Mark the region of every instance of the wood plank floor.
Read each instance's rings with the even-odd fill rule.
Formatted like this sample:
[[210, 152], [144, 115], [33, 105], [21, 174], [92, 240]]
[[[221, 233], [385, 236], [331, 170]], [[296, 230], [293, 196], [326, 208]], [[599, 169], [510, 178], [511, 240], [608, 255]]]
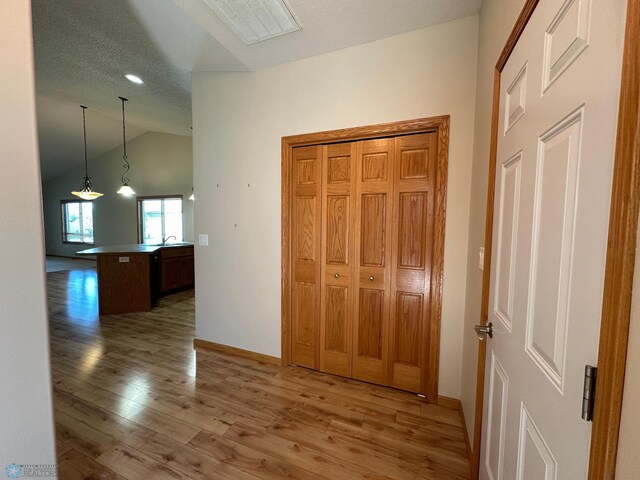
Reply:
[[194, 325], [194, 292], [189, 291], [166, 297], [149, 313], [97, 317], [97, 284], [95, 268], [48, 273], [52, 371], [59, 471], [60, 479], [257, 479], [468, 479], [469, 464], [458, 411], [425, 403], [412, 394], [294, 367], [282, 368], [232, 356], [193, 349]]

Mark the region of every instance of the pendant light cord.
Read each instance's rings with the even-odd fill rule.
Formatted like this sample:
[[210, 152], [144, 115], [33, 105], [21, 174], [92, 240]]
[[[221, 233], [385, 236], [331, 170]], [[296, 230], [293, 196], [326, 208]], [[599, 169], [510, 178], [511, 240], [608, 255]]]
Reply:
[[125, 106], [124, 108], [125, 103], [129, 99], [122, 97], [118, 97], [122, 102], [122, 111], [123, 133], [123, 158], [124, 162], [123, 167], [125, 170], [123, 173], [121, 178], [123, 185], [129, 185], [130, 179], [126, 176], [130, 168], [130, 163], [129, 165], [126, 149], [126, 139], [125, 116]]
[[87, 107], [83, 105], [80, 105], [83, 110], [83, 122], [84, 144], [84, 149], [85, 171], [85, 180], [89, 180], [88, 171], [87, 148], [86, 124], [86, 118], [85, 114]]
[[92, 184], [90, 178], [88, 174], [88, 160], [87, 147], [86, 124], [86, 111], [87, 107], [83, 105], [80, 105], [82, 109], [83, 115], [83, 126], [84, 148], [85, 172], [84, 182], [84, 186], [83, 191], [90, 192], [92, 191]]
[[86, 111], [88, 107], [81, 105], [79, 106], [82, 108], [83, 124], [84, 154], [85, 172], [83, 188], [78, 191], [72, 191], [71, 193], [85, 201], [91, 201], [102, 196], [104, 194], [93, 191], [91, 180], [88, 174], [88, 161], [87, 142], [86, 119]]

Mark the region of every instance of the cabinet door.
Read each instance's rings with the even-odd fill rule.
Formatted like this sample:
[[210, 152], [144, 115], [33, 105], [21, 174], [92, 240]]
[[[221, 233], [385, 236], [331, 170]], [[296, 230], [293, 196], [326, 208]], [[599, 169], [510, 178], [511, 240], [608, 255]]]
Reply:
[[194, 284], [194, 261], [193, 248], [183, 248], [174, 247], [165, 249], [160, 252], [160, 292], [162, 293], [181, 288], [192, 287]]
[[430, 312], [430, 290], [434, 231], [437, 137], [437, 133], [425, 133], [395, 138], [395, 152], [396, 166], [394, 174], [392, 240], [390, 260], [392, 266], [391, 275], [390, 326], [389, 334], [390, 346], [390, 383], [393, 387], [423, 393], [426, 389], [426, 373]]
[[358, 142], [356, 173], [356, 210], [355, 227], [357, 259], [354, 275], [353, 356], [352, 377], [380, 384], [388, 384], [389, 317], [390, 282], [391, 278], [392, 205], [394, 165], [394, 139], [377, 139]]
[[193, 286], [195, 283], [195, 277], [194, 256], [185, 257], [183, 261], [183, 274], [184, 286]]
[[320, 267], [321, 205], [321, 168], [322, 146], [311, 146], [309, 147], [297, 147], [293, 149], [292, 184], [293, 182], [291, 236], [292, 240], [291, 257], [292, 266], [291, 307], [292, 326], [291, 349], [292, 363], [311, 368], [319, 369], [319, 328], [320, 306]]
[[161, 265], [161, 291], [164, 292], [172, 290], [184, 286], [184, 269], [183, 258], [179, 257], [171, 258], [163, 259]]
[[322, 162], [322, 241], [320, 346], [320, 371], [351, 377], [352, 335], [351, 320], [353, 300], [352, 278], [355, 261], [354, 248], [355, 190], [356, 142], [324, 146]]

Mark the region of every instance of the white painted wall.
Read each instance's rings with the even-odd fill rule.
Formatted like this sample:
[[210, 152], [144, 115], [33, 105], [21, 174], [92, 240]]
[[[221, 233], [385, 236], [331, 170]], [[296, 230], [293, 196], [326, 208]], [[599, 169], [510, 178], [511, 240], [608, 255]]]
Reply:
[[40, 182], [40, 168], [38, 159], [30, 1], [2, 1], [0, 5], [0, 117], [0, 222], [2, 229], [0, 257], [0, 470], [4, 470], [9, 463], [28, 464], [52, 464], [56, 463], [51, 396], [47, 308], [45, 288], [44, 251]]
[[194, 176], [197, 200], [195, 215], [195, 234], [209, 234], [209, 247], [196, 247], [196, 334], [199, 338], [275, 356], [280, 356], [281, 174], [281, 136], [447, 114], [451, 115], [451, 127], [441, 346], [440, 394], [459, 398], [462, 354], [461, 340], [464, 315], [473, 135], [478, 17], [468, 18], [252, 73], [193, 73]]
[[470, 440], [474, 431], [475, 397], [478, 347], [478, 340], [472, 326], [480, 322], [480, 314], [483, 272], [478, 268], [478, 249], [484, 245], [491, 123], [494, 69], [499, 56], [521, 10], [524, 5], [524, 0], [484, 0], [479, 21], [478, 65], [475, 101], [475, 130], [470, 195], [470, 204], [466, 287], [466, 300], [463, 336], [457, 340], [463, 343], [463, 352], [461, 384], [461, 400]]
[[[632, 298], [630, 327], [623, 399], [622, 413], [620, 429], [618, 456], [616, 470], [616, 479], [621, 480], [637, 480], [640, 469], [640, 457], [638, 453], [640, 449], [640, 411], [636, 405], [640, 396], [640, 247], [636, 252], [633, 290], [634, 294]], [[640, 239], [640, 228], [638, 234]]]
[[[183, 228], [185, 241], [193, 241], [193, 202], [187, 200], [191, 194], [193, 181], [192, 137], [153, 132], [149, 132], [127, 142], [127, 152], [131, 167], [129, 175], [132, 187], [139, 196], [183, 194]], [[121, 184], [122, 166], [122, 145], [89, 163], [89, 171], [94, 189], [105, 195], [94, 201], [94, 235], [96, 246], [137, 243], [137, 208], [135, 196], [125, 197], [116, 193]], [[74, 256], [75, 252], [91, 247], [86, 245], [66, 244], [62, 243], [62, 223], [60, 201], [75, 198], [70, 192], [82, 188], [85, 168], [83, 164], [43, 184], [46, 250], [47, 254], [66, 256]], [[81, 130], [77, 141], [82, 142]]]

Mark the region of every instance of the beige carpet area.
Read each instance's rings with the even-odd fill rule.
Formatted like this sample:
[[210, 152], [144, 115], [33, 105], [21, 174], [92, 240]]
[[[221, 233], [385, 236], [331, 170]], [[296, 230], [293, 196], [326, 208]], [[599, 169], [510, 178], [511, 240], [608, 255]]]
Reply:
[[46, 256], [46, 273], [52, 272], [69, 270], [78, 269], [91, 268], [96, 266], [96, 262], [94, 260], [69, 258], [52, 256]]

